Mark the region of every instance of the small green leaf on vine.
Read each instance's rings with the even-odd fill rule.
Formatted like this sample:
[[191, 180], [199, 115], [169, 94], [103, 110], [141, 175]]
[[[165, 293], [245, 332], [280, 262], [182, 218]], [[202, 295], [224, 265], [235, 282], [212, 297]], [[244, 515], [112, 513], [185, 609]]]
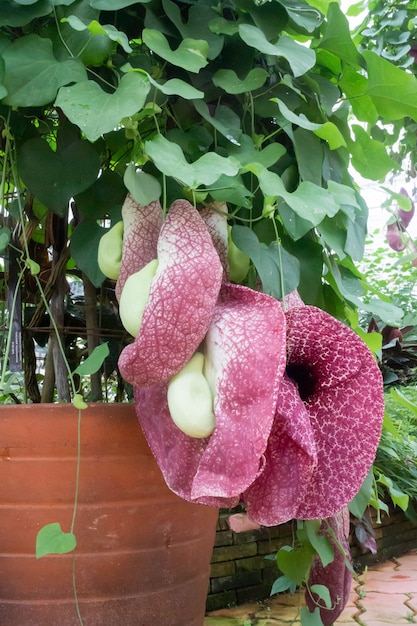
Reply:
[[75, 535], [72, 533], [65, 533], [63, 532], [59, 523], [52, 523], [46, 525], [39, 530], [36, 540], [36, 558], [40, 558], [49, 554], [65, 554], [73, 551], [76, 547], [77, 543]]
[[80, 376], [94, 374], [99, 370], [103, 363], [105, 359], [109, 354], [108, 342], [106, 342], [96, 347], [90, 355], [74, 370], [73, 374], [79, 374]]
[[323, 603], [326, 608], [330, 610], [332, 607], [332, 602], [329, 590], [327, 586], [319, 584], [315, 584], [311, 586], [310, 591], [318, 595], [320, 599]]
[[40, 271], [40, 265], [36, 262], [31, 259], [27, 259], [26, 261], [26, 265], [28, 268], [32, 276], [38, 275]]
[[82, 394], [78, 393], [74, 395], [73, 400], [73, 404], [76, 409], [81, 410], [88, 408], [88, 404], [84, 401]]
[[0, 230], [0, 251], [2, 251], [6, 249], [10, 241], [11, 233], [9, 228], [5, 227], [1, 227]]
[[323, 622], [321, 618], [319, 606], [311, 613], [307, 607], [301, 607], [300, 612], [301, 626], [323, 626]]

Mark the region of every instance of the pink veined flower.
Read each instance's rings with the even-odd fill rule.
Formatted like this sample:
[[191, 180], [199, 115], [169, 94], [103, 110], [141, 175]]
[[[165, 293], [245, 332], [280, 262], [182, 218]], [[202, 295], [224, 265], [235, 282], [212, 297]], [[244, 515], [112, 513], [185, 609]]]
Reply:
[[[216, 239], [215, 227], [210, 235], [200, 215], [188, 202], [179, 201], [171, 207], [158, 239], [159, 268], [154, 279], [138, 337], [120, 356], [120, 369], [125, 378], [134, 384], [137, 410], [142, 427], [169, 487], [183, 498], [210, 505], [231, 507], [243, 500], [251, 520], [263, 525], [275, 525], [293, 518], [310, 519], [333, 516], [356, 494], [372, 463], [380, 435], [383, 412], [382, 378], [374, 358], [360, 338], [346, 326], [321, 310], [304, 304], [295, 292], [285, 297], [287, 311], [284, 315], [280, 302], [267, 295], [242, 286], [221, 282], [224, 272], [213, 243]], [[204, 352], [214, 394], [215, 429], [210, 437], [198, 439], [186, 435], [172, 422], [167, 401], [167, 380], [182, 368], [198, 348]]]

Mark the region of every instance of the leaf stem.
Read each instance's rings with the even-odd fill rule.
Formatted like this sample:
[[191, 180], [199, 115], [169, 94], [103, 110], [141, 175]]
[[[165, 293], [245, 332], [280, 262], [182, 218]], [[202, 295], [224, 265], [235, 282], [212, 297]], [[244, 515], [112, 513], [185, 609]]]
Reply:
[[76, 478], [75, 487], [74, 504], [72, 520], [71, 525], [71, 533], [74, 533], [75, 522], [76, 518], [78, 501], [79, 491], [79, 479], [80, 475], [81, 455], [81, 411], [82, 410], [78, 409], [77, 430], [77, 455]]
[[77, 392], [72, 372], [70, 366], [66, 357], [64, 348], [56, 322], [52, 314], [50, 309], [49, 304], [46, 298], [41, 284], [39, 280], [38, 276], [34, 276], [39, 291], [42, 299], [44, 303], [45, 309], [49, 315], [50, 321], [54, 330], [56, 338], [68, 375], [73, 395], [75, 395]]
[[53, 12], [56, 26], [58, 35], [62, 43], [66, 49], [71, 58], [74, 58], [75, 56], [67, 44], [62, 35], [60, 27], [58, 18], [57, 17], [55, 3], [52, 3]]
[[78, 594], [76, 583], [76, 574], [75, 567], [76, 563], [75, 552], [73, 552], [72, 557], [72, 578], [73, 592], [74, 596], [77, 615], [79, 622], [80, 626], [84, 626], [84, 623], [81, 615], [79, 603]]
[[[73, 514], [71, 526], [71, 533], [74, 534], [74, 532], [76, 517], [78, 504], [79, 490], [79, 483], [81, 459], [81, 410], [78, 408], [77, 431], [77, 457], [76, 476], [74, 500]], [[74, 549], [72, 556], [72, 580], [73, 592], [76, 610], [80, 626], [85, 626], [81, 615], [76, 581], [76, 573], [75, 569], [76, 565], [76, 554]]]
[[280, 288], [281, 290], [282, 306], [285, 313], [286, 310], [285, 293], [283, 268], [281, 248], [282, 244], [279, 235], [275, 218], [274, 216], [272, 220], [273, 222], [276, 237], [276, 241], [278, 250], [279, 263], [280, 279]]
[[0, 201], [1, 205], [0, 207], [2, 212], [4, 211], [5, 201], [5, 188], [7, 165], [8, 157], [10, 150], [10, 129], [9, 124], [11, 112], [10, 108], [6, 119], [5, 120], [5, 128], [6, 140], [4, 152], [3, 165], [0, 187]]
[[16, 303], [19, 291], [19, 288], [23, 278], [23, 269], [19, 275], [15, 291], [14, 292], [11, 311], [9, 311], [9, 319], [7, 335], [4, 357], [4, 361], [0, 381], [0, 392], [4, 389], [5, 380], [7, 368], [7, 362], [9, 357], [11, 344], [12, 334], [12, 325], [9, 320], [13, 320]]

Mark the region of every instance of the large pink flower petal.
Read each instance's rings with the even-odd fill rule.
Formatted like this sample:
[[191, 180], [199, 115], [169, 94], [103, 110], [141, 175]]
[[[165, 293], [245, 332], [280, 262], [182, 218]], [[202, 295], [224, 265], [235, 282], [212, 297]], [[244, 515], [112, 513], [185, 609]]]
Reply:
[[[192, 500], [192, 486], [194, 477], [198, 470], [199, 464], [207, 446], [208, 439], [199, 439], [190, 437], [177, 428], [170, 415], [167, 400], [167, 382], [145, 387], [134, 387], [136, 409], [140, 424], [153, 454], [170, 489], [179, 496], [187, 500]], [[203, 503], [231, 509], [239, 503], [239, 494], [231, 498], [225, 499], [220, 497]]]
[[287, 325], [287, 373], [298, 385], [299, 393], [310, 419], [317, 451], [318, 464], [305, 496], [299, 505], [296, 517], [303, 519], [318, 519], [332, 516], [344, 506], [356, 495], [372, 464], [380, 438], [384, 407], [382, 377], [374, 357], [360, 338], [349, 328], [323, 311], [311, 306], [292, 309], [286, 313]]
[[[342, 612], [349, 598], [352, 581], [352, 571], [346, 566], [346, 561], [351, 562], [349, 542], [349, 510], [345, 508], [334, 516], [322, 522], [320, 534], [329, 535], [329, 539], [334, 551], [334, 560], [324, 568], [319, 556], [316, 556], [309, 577], [308, 586], [316, 585], [324, 585], [329, 589], [332, 605], [331, 609], [325, 608], [317, 596], [306, 591], [305, 598], [308, 607], [312, 613], [319, 602], [320, 606], [320, 614], [324, 626], [332, 626]], [[328, 534], [328, 526], [333, 531], [334, 536]]]
[[213, 364], [216, 375], [216, 394], [214, 407], [216, 420], [216, 427], [210, 439], [194, 480], [192, 495], [197, 501], [206, 496], [230, 497], [245, 490], [263, 469], [265, 449], [272, 426], [279, 388], [285, 365], [285, 319], [280, 303], [271, 297], [240, 285], [224, 284], [206, 339], [207, 359]]
[[139, 271], [152, 260], [156, 258], [157, 252], [157, 243], [163, 220], [163, 211], [158, 200], [146, 206], [138, 204], [129, 192], [122, 207], [122, 216], [124, 224], [123, 247], [122, 260], [120, 272], [115, 291], [117, 299], [120, 300], [121, 292], [126, 281], [130, 275]]
[[279, 391], [276, 413], [265, 456], [266, 460], [264, 471], [244, 493], [243, 498], [250, 518], [265, 526], [278, 525], [296, 517], [300, 504], [304, 499], [317, 464], [317, 455], [313, 429], [306, 409], [300, 397], [295, 383], [284, 374]]
[[269, 296], [238, 285], [224, 284], [206, 340], [207, 358], [212, 361], [216, 371], [216, 390], [215, 407], [216, 427], [211, 437], [201, 440], [191, 438], [181, 432], [172, 422], [166, 400], [166, 386], [160, 385], [135, 390], [136, 407], [141, 425], [169, 487], [181, 497], [202, 503], [219, 506], [233, 506], [237, 504], [241, 494], [253, 481], [264, 466], [264, 455], [273, 421], [278, 391], [285, 364], [285, 320], [280, 303]]
[[161, 230], [157, 248], [158, 268], [150, 290], [149, 299], [144, 311], [141, 328], [134, 342], [124, 349], [119, 359], [119, 366], [122, 376], [129, 382], [136, 385], [150, 385], [168, 380], [186, 364], [204, 338], [209, 326], [221, 285], [223, 270], [218, 256], [204, 222], [196, 209], [186, 200], [178, 200], [172, 204]]

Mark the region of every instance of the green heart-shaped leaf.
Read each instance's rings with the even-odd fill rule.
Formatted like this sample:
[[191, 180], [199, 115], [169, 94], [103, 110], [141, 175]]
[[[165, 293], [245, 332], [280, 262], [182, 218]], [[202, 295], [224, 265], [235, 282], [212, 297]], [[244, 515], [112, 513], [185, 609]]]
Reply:
[[307, 607], [303, 606], [300, 610], [301, 626], [323, 626], [323, 622], [321, 618], [320, 608], [317, 606], [312, 613]]
[[39, 558], [48, 554], [63, 554], [71, 552], [75, 549], [77, 544], [75, 536], [73, 533], [65, 533], [63, 532], [59, 523], [51, 523], [41, 528], [37, 534], [36, 543], [36, 558]]
[[259, 183], [262, 190], [265, 195], [279, 197], [283, 198], [293, 211], [302, 218], [309, 221], [314, 226], [318, 225], [326, 216], [333, 217], [339, 211], [339, 207], [330, 191], [307, 181], [302, 181], [295, 191], [291, 193], [287, 191], [280, 177], [276, 174], [256, 164], [249, 164], [246, 168], [258, 176]]
[[4, 86], [9, 94], [3, 101], [9, 105], [22, 107], [44, 105], [53, 101], [60, 87], [72, 82], [86, 81], [86, 72], [83, 63], [76, 59], [70, 59], [60, 62], [55, 59], [53, 52], [53, 46], [51, 41], [33, 34], [18, 39], [3, 52], [3, 57], [5, 64]]
[[211, 32], [217, 35], [225, 35], [232, 36], [238, 33], [239, 27], [236, 21], [232, 20], [227, 20], [222, 17], [217, 17], [209, 22], [209, 27]]
[[7, 26], [17, 27], [26, 25], [34, 19], [41, 16], [47, 15], [51, 10], [51, 5], [50, 0], [39, 0], [27, 5], [21, 5], [24, 3], [12, 2], [4, 2], [0, 3], [0, 27]]
[[186, 23], [184, 20], [184, 12], [177, 3], [167, 0], [161, 0], [165, 14], [176, 27], [181, 35], [182, 39], [191, 38], [197, 40], [202, 40], [206, 41], [209, 47], [208, 58], [213, 59], [219, 55], [223, 47], [223, 38], [218, 36], [211, 30], [210, 25], [211, 20], [217, 16], [217, 11], [215, 6], [203, 6], [210, 3], [199, 2], [194, 5], [190, 5], [187, 12]]
[[351, 37], [350, 33], [349, 22], [341, 9], [337, 3], [331, 2], [329, 6], [327, 14], [327, 23], [324, 35], [319, 44], [321, 48], [329, 51], [350, 65], [360, 66], [363, 65], [363, 61]]
[[178, 95], [185, 99], [190, 99], [188, 100], [196, 99], [204, 97], [204, 93], [196, 88], [180, 79], [173, 79], [169, 80], [164, 83], [159, 83], [152, 79], [152, 77], [148, 75], [149, 81], [159, 90], [166, 95]]
[[277, 564], [282, 573], [285, 575], [297, 585], [301, 585], [305, 581], [314, 556], [314, 551], [310, 548], [306, 546], [301, 547], [289, 550], [282, 547], [277, 554]]
[[287, 120], [293, 124], [297, 125], [305, 129], [313, 131], [319, 129], [321, 126], [321, 124], [310, 122], [304, 114], [298, 115], [289, 109], [285, 104], [285, 103], [277, 98], [270, 99], [277, 104], [280, 112], [283, 117]]
[[223, 174], [230, 176], [235, 176], [238, 172], [238, 164], [234, 159], [222, 157], [216, 153], [210, 152], [205, 154], [192, 164], [188, 163], [179, 145], [169, 141], [160, 134], [152, 140], [145, 143], [145, 152], [150, 157], [161, 172], [168, 176], [171, 176], [192, 189], [196, 189], [201, 185], [207, 186], [212, 184]]
[[77, 265], [88, 277], [95, 287], [99, 287], [105, 278], [98, 265], [98, 247], [101, 237], [106, 231], [101, 227], [95, 221], [86, 219], [81, 221], [75, 229], [71, 238], [71, 253]]
[[264, 54], [285, 58], [288, 62], [295, 77], [298, 77], [305, 73], [315, 65], [316, 57], [314, 50], [310, 49], [295, 41], [286, 35], [280, 37], [277, 43], [273, 44], [268, 41], [262, 31], [255, 26], [248, 24], [241, 24], [239, 27], [239, 34], [242, 40], [249, 46], [254, 48]]
[[[348, 506], [350, 512], [355, 516], [361, 519], [371, 499], [373, 489], [374, 485], [374, 478], [373, 467], [371, 467], [359, 491], [353, 499]], [[385, 426], [385, 417], [384, 419], [384, 428]], [[381, 337], [380, 333], [377, 334]]]
[[0, 230], [0, 251], [3, 251], [8, 245], [10, 241], [11, 233], [10, 229], [6, 227], [1, 227]]
[[368, 81], [367, 77], [363, 75], [362, 70], [358, 71], [346, 63], [343, 68], [343, 72], [339, 81], [339, 85], [342, 91], [349, 100], [354, 115], [358, 120], [367, 122], [372, 126], [378, 121], [378, 113], [375, 105], [369, 95], [365, 95], [368, 87]]
[[328, 587], [324, 585], [319, 584], [315, 584], [311, 586], [310, 591], [318, 596], [323, 602], [326, 608], [330, 610], [332, 607], [332, 601]]
[[213, 116], [206, 102], [202, 100], [195, 100], [193, 103], [195, 108], [200, 115], [210, 124], [233, 144], [239, 147], [242, 133], [241, 126], [241, 121], [238, 115], [228, 107], [222, 105], [216, 106]]
[[231, 147], [229, 151], [231, 155], [237, 159], [242, 167], [252, 163], [256, 163], [266, 168], [270, 167], [276, 163], [286, 152], [286, 148], [277, 142], [266, 145], [262, 150], [255, 148], [253, 141], [250, 137], [243, 134], [239, 141], [240, 145]]
[[55, 105], [61, 108], [67, 117], [80, 128], [89, 140], [94, 142], [101, 136], [117, 127], [120, 122], [124, 117], [128, 117], [140, 111], [145, 103], [146, 97], [150, 89], [150, 84], [147, 77], [144, 73], [130, 72], [122, 77], [118, 87], [114, 93], [108, 94], [101, 89], [98, 84], [92, 81], [83, 81], [69, 87], [64, 87], [59, 90]]
[[[316, 7], [322, 8], [316, 1], [315, 6], [307, 6], [303, 1], [293, 0], [290, 2], [286, 1], [280, 1], [291, 19], [298, 25], [310, 32], [312, 32], [318, 28], [323, 21], [324, 17]], [[328, 4], [327, 0], [324, 0], [323, 13], [325, 14]]]
[[352, 165], [357, 171], [369, 179], [378, 181], [384, 179], [388, 173], [399, 169], [399, 165], [388, 155], [386, 146], [381, 142], [370, 137], [368, 133], [359, 124], [354, 124], [352, 128], [355, 135], [355, 141], [348, 142], [352, 155]]
[[91, 220], [101, 219], [109, 215], [114, 222], [121, 220], [121, 210], [126, 194], [126, 188], [120, 175], [116, 172], [112, 170], [104, 170], [100, 177], [89, 187], [83, 192], [75, 197], [77, 207], [82, 216]]
[[368, 76], [368, 86], [366, 95], [371, 97], [374, 104], [379, 115], [385, 118], [386, 121], [390, 121], [398, 120], [405, 116], [409, 116], [416, 121], [417, 117], [417, 78], [411, 73], [409, 73], [391, 63], [373, 51], [364, 51], [363, 55], [366, 61]]
[[90, 375], [96, 373], [101, 367], [105, 359], [109, 354], [108, 341], [95, 348], [89, 356], [74, 370], [73, 374], [86, 375]]
[[322, 124], [320, 128], [314, 131], [313, 130], [314, 134], [328, 142], [329, 146], [331, 150], [335, 150], [342, 146], [346, 148], [346, 142], [342, 134], [336, 125], [332, 122], [329, 121]]
[[137, 171], [133, 164], [130, 164], [126, 169], [124, 176], [124, 184], [136, 201], [143, 206], [146, 206], [152, 202], [160, 198], [162, 190], [159, 181], [154, 177], [142, 171]]
[[199, 40], [188, 38], [183, 39], [176, 50], [171, 50], [168, 42], [165, 36], [160, 32], [153, 29], [145, 28], [142, 33], [142, 37], [144, 44], [163, 59], [190, 72], [197, 73], [208, 64], [207, 57], [209, 49], [207, 42], [204, 40]]
[[101, 25], [97, 20], [93, 20], [88, 24], [84, 23], [77, 15], [71, 15], [67, 18], [63, 18], [62, 22], [68, 22], [73, 29], [77, 31], [82, 32], [86, 30], [90, 31], [94, 35], [106, 35], [110, 39], [120, 44], [127, 53], [132, 52], [132, 49], [129, 44], [125, 33], [117, 30], [113, 25]]
[[70, 198], [88, 188], [96, 180], [100, 166], [99, 156], [93, 147], [86, 141], [78, 140], [55, 152], [49, 147], [48, 143], [39, 138], [33, 138], [24, 143], [18, 152], [17, 164], [19, 173], [23, 181], [28, 188], [44, 205], [57, 214], [61, 216], [65, 215]]
[[244, 79], [240, 79], [233, 70], [223, 69], [216, 72], [213, 77], [213, 83], [228, 93], [233, 94], [239, 94], [253, 91], [263, 86], [267, 79], [268, 75], [267, 71], [262, 68], [253, 68]]
[[334, 558], [334, 550], [327, 536], [319, 533], [321, 526], [321, 520], [306, 520], [304, 523], [307, 539], [318, 554], [324, 567], [333, 562]]
[[234, 225], [232, 229], [232, 239], [239, 249], [251, 258], [259, 274], [262, 284], [264, 292], [278, 299], [283, 299], [282, 288], [285, 295], [297, 288], [300, 281], [300, 264], [297, 258], [289, 253], [281, 246], [274, 242], [267, 246], [259, 241], [255, 233], [249, 227], [238, 225]]

